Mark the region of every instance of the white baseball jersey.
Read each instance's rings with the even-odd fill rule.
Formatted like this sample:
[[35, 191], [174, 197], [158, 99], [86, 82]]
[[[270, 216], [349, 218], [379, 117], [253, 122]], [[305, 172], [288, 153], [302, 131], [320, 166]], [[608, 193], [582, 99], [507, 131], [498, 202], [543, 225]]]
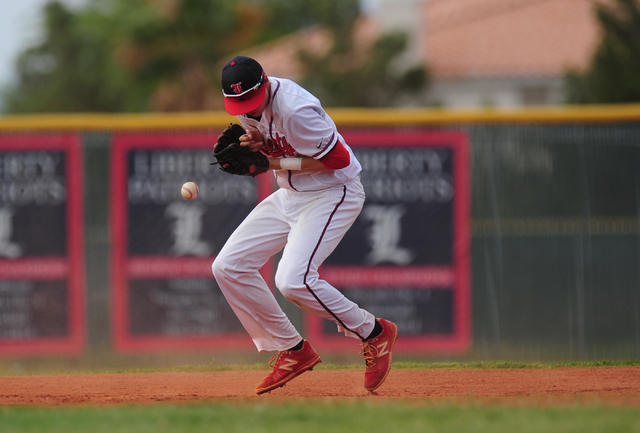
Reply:
[[362, 169], [360, 164], [337, 130], [335, 123], [327, 114], [316, 97], [291, 80], [269, 77], [271, 88], [271, 98], [259, 121], [245, 115], [238, 117], [245, 130], [254, 129], [260, 130], [265, 142], [264, 153], [272, 157], [288, 157], [305, 156], [320, 159], [329, 153], [340, 139], [350, 156], [350, 164], [343, 169], [312, 172], [302, 172], [283, 170], [276, 171], [277, 183], [282, 188], [298, 191], [315, 191], [346, 183], [356, 178]]
[[301, 337], [279, 305], [259, 271], [269, 258], [282, 250], [275, 277], [275, 283], [286, 299], [294, 303], [307, 312], [335, 322], [339, 330], [351, 337], [363, 339], [372, 332], [375, 322], [374, 316], [351, 301], [319, 275], [318, 269], [335, 248], [359, 215], [365, 200], [365, 194], [359, 178], [361, 166], [338, 132], [333, 121], [325, 112], [315, 97], [292, 81], [270, 77], [271, 99], [259, 120], [243, 116], [238, 116], [245, 129], [258, 129], [266, 142], [264, 152], [273, 157], [294, 157], [302, 155], [319, 159], [331, 152], [339, 139], [349, 153], [351, 163], [343, 169], [319, 171], [298, 171], [280, 170], [276, 172], [279, 189], [259, 203], [228, 239], [212, 265], [213, 274], [222, 292], [260, 352], [288, 350], [300, 342]]

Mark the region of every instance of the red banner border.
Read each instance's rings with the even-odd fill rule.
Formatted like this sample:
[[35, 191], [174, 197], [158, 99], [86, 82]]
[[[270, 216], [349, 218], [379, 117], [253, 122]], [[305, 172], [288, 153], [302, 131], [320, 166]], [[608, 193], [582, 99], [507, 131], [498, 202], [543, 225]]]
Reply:
[[68, 334], [64, 337], [39, 337], [31, 339], [0, 339], [0, 354], [5, 355], [37, 355], [54, 354], [74, 356], [80, 355], [84, 351], [86, 343], [85, 285], [84, 232], [83, 160], [81, 140], [79, 134], [58, 134], [52, 135], [38, 134], [0, 135], [0, 150], [21, 152], [38, 150], [51, 151], [64, 151], [66, 155], [67, 211], [67, 256], [62, 258], [34, 257], [19, 259], [0, 259], [0, 278], [7, 279], [42, 280], [68, 280]]
[[[129, 280], [135, 278], [159, 279], [179, 276], [183, 278], [212, 278], [211, 265], [215, 257], [191, 257], [179, 258], [168, 256], [129, 256], [127, 252], [127, 196], [127, 153], [133, 149], [146, 149], [153, 150], [162, 149], [173, 150], [202, 149], [211, 150], [217, 139], [217, 134], [204, 132], [182, 133], [119, 133], [114, 135], [111, 156], [110, 224], [112, 244], [110, 274], [112, 279], [111, 304], [111, 316], [112, 336], [115, 349], [120, 353], [169, 351], [181, 349], [206, 350], [221, 349], [250, 349], [254, 347], [250, 338], [245, 334], [224, 334], [208, 335], [182, 334], [178, 336], [136, 336], [129, 333]], [[263, 199], [273, 190], [271, 177], [265, 175], [258, 177], [258, 201]], [[273, 269], [273, 260], [270, 260], [261, 271], [267, 282], [272, 281]]]
[[[470, 190], [468, 144], [468, 135], [463, 132], [423, 130], [395, 130], [391, 129], [377, 130], [346, 130], [341, 133], [348, 144], [353, 148], [408, 147], [445, 147], [453, 150], [453, 180], [456, 193], [453, 206], [453, 264], [449, 267], [416, 266], [391, 268], [392, 267], [351, 267], [327, 266], [322, 269], [320, 275], [338, 288], [347, 287], [358, 280], [372, 283], [368, 288], [384, 287], [388, 288], [404, 286], [422, 288], [452, 287], [454, 292], [453, 331], [452, 335], [406, 336], [399, 336], [396, 343], [396, 350], [407, 353], [437, 353], [460, 354], [469, 350], [472, 338], [470, 274]], [[306, 333], [309, 339], [317, 349], [327, 351], [344, 351], [354, 346], [352, 340], [336, 332], [335, 336], [329, 336], [324, 333], [322, 319], [305, 313], [305, 323]]]

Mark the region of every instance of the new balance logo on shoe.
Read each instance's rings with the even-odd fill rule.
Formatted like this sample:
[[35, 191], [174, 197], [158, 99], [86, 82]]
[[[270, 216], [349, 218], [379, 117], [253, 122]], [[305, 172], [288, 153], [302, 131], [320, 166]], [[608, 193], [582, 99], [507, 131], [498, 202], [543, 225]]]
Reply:
[[389, 343], [389, 341], [386, 341], [376, 347], [378, 352], [377, 356], [380, 357], [387, 355], [390, 352], [387, 350], [387, 346]]
[[271, 358], [270, 365], [274, 369], [256, 388], [256, 394], [260, 395], [266, 393], [283, 386], [288, 382], [303, 373], [312, 370], [314, 366], [321, 362], [321, 358], [308, 342], [304, 341], [302, 349], [295, 351], [288, 351], [278, 352]]
[[299, 363], [298, 362], [298, 361], [291, 359], [284, 359], [282, 362], [282, 364], [280, 366], [281, 369], [292, 371], [294, 366]]

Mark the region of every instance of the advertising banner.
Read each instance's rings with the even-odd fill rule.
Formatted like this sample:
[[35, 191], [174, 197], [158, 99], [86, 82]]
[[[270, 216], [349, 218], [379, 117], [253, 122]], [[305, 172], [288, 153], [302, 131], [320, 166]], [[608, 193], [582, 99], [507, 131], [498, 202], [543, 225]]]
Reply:
[[[394, 321], [398, 325], [399, 335], [396, 348], [401, 351], [437, 352], [459, 352], [468, 349], [471, 337], [469, 248], [470, 244], [469, 221], [469, 169], [467, 151], [467, 138], [464, 133], [431, 131], [362, 130], [342, 132], [363, 167], [361, 178], [367, 196], [362, 212], [342, 241], [320, 270], [320, 276], [342, 291], [347, 297], [376, 316]], [[306, 321], [309, 338], [319, 348], [338, 349], [354, 344], [337, 331], [335, 324], [308, 315]]]
[[[249, 177], [228, 175], [212, 165], [211, 148], [217, 138], [207, 134], [119, 134], [114, 141], [112, 159], [112, 222], [114, 246], [112, 259], [114, 332], [116, 347], [124, 352], [149, 349], [253, 347], [249, 338], [227, 303], [212, 276], [210, 266], [225, 241], [259, 201], [273, 191], [272, 176]], [[362, 179], [367, 197], [361, 214], [338, 247], [321, 268], [320, 275], [361, 306], [376, 315], [395, 321], [399, 328], [398, 351], [465, 351], [470, 344], [469, 225], [467, 138], [463, 133], [376, 131], [343, 132], [363, 166]], [[319, 349], [338, 349], [354, 343], [337, 333], [334, 323], [306, 315], [305, 334]], [[199, 186], [199, 196], [191, 201], [180, 195], [181, 185], [191, 180]], [[261, 271], [268, 282], [273, 281], [273, 267], [270, 263]]]
[[85, 344], [85, 320], [84, 307], [85, 287], [82, 168], [80, 140], [77, 135], [21, 135], [0, 135], [0, 354], [55, 354], [76, 355], [81, 353]]
[[[230, 176], [211, 164], [214, 160], [210, 152], [218, 136], [204, 133], [163, 134], [119, 134], [114, 138], [111, 165], [112, 169], [111, 220], [113, 247], [112, 266], [113, 290], [112, 321], [116, 348], [121, 351], [153, 350], [179, 348], [206, 348], [253, 347], [251, 341], [220, 291], [211, 273], [211, 265], [215, 257], [233, 231], [267, 192], [268, 180], [242, 176]], [[188, 181], [197, 183], [200, 194], [189, 201], [181, 195], [181, 186]], [[273, 272], [266, 272], [267, 280]]]

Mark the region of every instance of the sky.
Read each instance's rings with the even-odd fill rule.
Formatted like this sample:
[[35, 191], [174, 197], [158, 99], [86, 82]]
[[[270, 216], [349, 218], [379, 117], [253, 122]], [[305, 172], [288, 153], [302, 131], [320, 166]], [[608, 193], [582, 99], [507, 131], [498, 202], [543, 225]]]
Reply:
[[[15, 77], [15, 61], [18, 54], [23, 50], [38, 43], [40, 35], [42, 12], [45, 4], [52, 0], [0, 0], [0, 86], [7, 86]], [[86, 0], [61, 0], [65, 4], [74, 7], [84, 4]]]

